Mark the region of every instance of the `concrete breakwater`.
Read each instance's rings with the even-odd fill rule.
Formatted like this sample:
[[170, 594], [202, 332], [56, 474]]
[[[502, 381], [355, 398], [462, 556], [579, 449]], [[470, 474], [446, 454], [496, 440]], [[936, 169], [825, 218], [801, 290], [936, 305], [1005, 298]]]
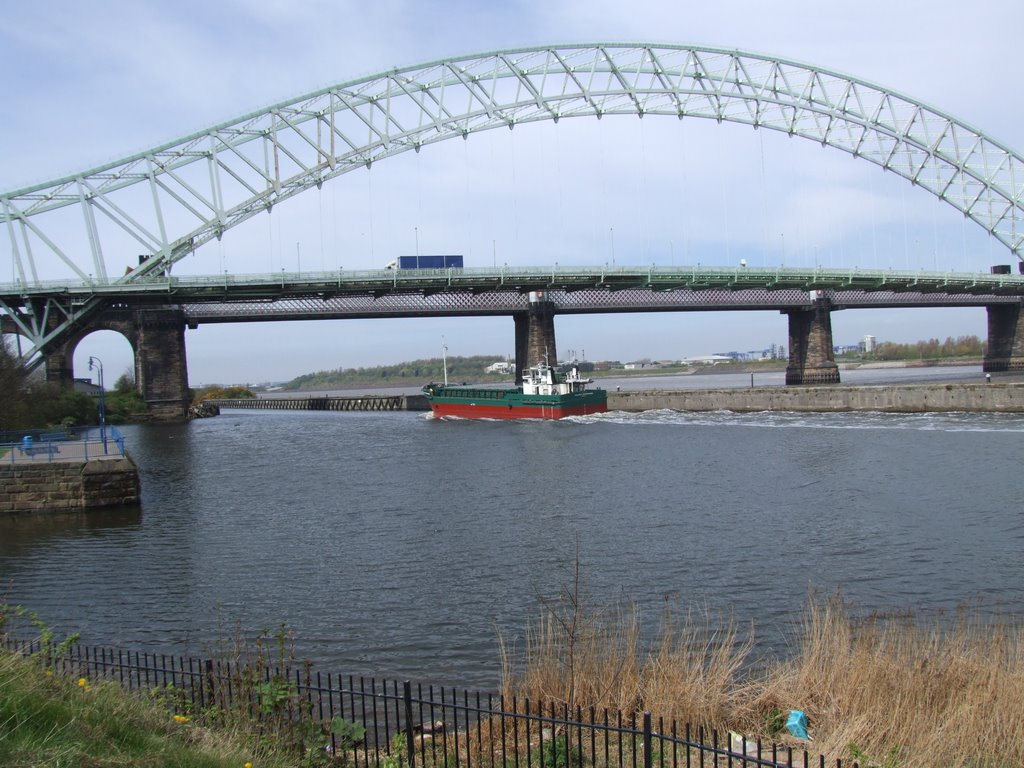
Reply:
[[868, 411], [903, 413], [944, 412], [1024, 412], [1024, 383], [946, 383], [948, 384], [869, 386], [802, 386], [661, 391], [653, 390], [608, 392], [608, 410], [635, 412], [662, 409], [685, 411], [704, 411], [725, 410], [738, 412], [783, 411], [825, 412]]
[[126, 455], [99, 459], [16, 462], [0, 465], [0, 514], [82, 511], [114, 506], [139, 504], [139, 477], [137, 468], [131, 458]]

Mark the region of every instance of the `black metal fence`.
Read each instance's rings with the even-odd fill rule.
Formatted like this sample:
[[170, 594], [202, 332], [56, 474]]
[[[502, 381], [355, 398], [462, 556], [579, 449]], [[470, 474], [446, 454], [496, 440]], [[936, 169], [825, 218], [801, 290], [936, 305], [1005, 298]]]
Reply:
[[639, 714], [548, 702], [382, 679], [322, 674], [306, 664], [298, 668], [278, 668], [76, 645], [60, 655], [38, 643], [4, 639], [7, 649], [40, 657], [59, 672], [92, 681], [116, 681], [127, 689], [145, 692], [167, 702], [177, 712], [200, 719], [225, 720], [231, 716], [283, 724], [304, 724], [315, 735], [314, 744], [342, 764], [365, 768], [593, 768], [810, 768], [843, 767], [843, 761], [745, 738], [653, 717], [649, 712]]

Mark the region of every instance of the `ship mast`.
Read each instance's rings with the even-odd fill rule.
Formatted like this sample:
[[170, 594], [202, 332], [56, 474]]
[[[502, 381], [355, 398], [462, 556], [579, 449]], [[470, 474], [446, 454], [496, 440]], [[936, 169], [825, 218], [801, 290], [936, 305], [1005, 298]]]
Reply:
[[443, 366], [444, 386], [447, 387], [448, 385], [447, 369], [446, 364], [446, 357], [447, 347], [443, 336], [442, 339], [442, 356]]

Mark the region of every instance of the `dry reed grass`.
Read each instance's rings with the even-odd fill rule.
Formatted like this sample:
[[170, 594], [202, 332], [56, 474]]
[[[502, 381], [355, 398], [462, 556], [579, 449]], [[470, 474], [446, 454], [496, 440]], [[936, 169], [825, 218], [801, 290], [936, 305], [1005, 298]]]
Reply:
[[[547, 607], [541, 619], [529, 629], [523, 662], [514, 669], [507, 649], [504, 655], [503, 694], [570, 705], [649, 712], [655, 716], [712, 729], [741, 731], [749, 737], [799, 746], [836, 758], [892, 768], [1006, 768], [1024, 765], [1024, 625], [967, 613], [925, 621], [908, 614], [857, 619], [839, 597], [809, 599], [793, 652], [787, 659], [751, 660], [755, 631], [741, 632], [733, 622], [705, 613], [665, 618], [660, 636], [651, 649], [641, 649], [638, 615], [628, 611], [585, 611], [577, 593], [561, 604]], [[780, 718], [791, 709], [803, 709], [810, 719], [813, 741], [809, 746], [778, 730]]]

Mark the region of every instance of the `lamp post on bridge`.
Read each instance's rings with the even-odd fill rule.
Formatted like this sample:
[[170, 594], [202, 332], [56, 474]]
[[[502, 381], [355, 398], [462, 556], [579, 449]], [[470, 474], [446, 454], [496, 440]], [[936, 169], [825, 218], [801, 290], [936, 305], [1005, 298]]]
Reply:
[[102, 362], [96, 357], [90, 356], [88, 361], [89, 365], [89, 370], [92, 371], [94, 367], [98, 369], [99, 395], [99, 417], [101, 438], [105, 455], [107, 452], [107, 444], [105, 424], [105, 394]]

